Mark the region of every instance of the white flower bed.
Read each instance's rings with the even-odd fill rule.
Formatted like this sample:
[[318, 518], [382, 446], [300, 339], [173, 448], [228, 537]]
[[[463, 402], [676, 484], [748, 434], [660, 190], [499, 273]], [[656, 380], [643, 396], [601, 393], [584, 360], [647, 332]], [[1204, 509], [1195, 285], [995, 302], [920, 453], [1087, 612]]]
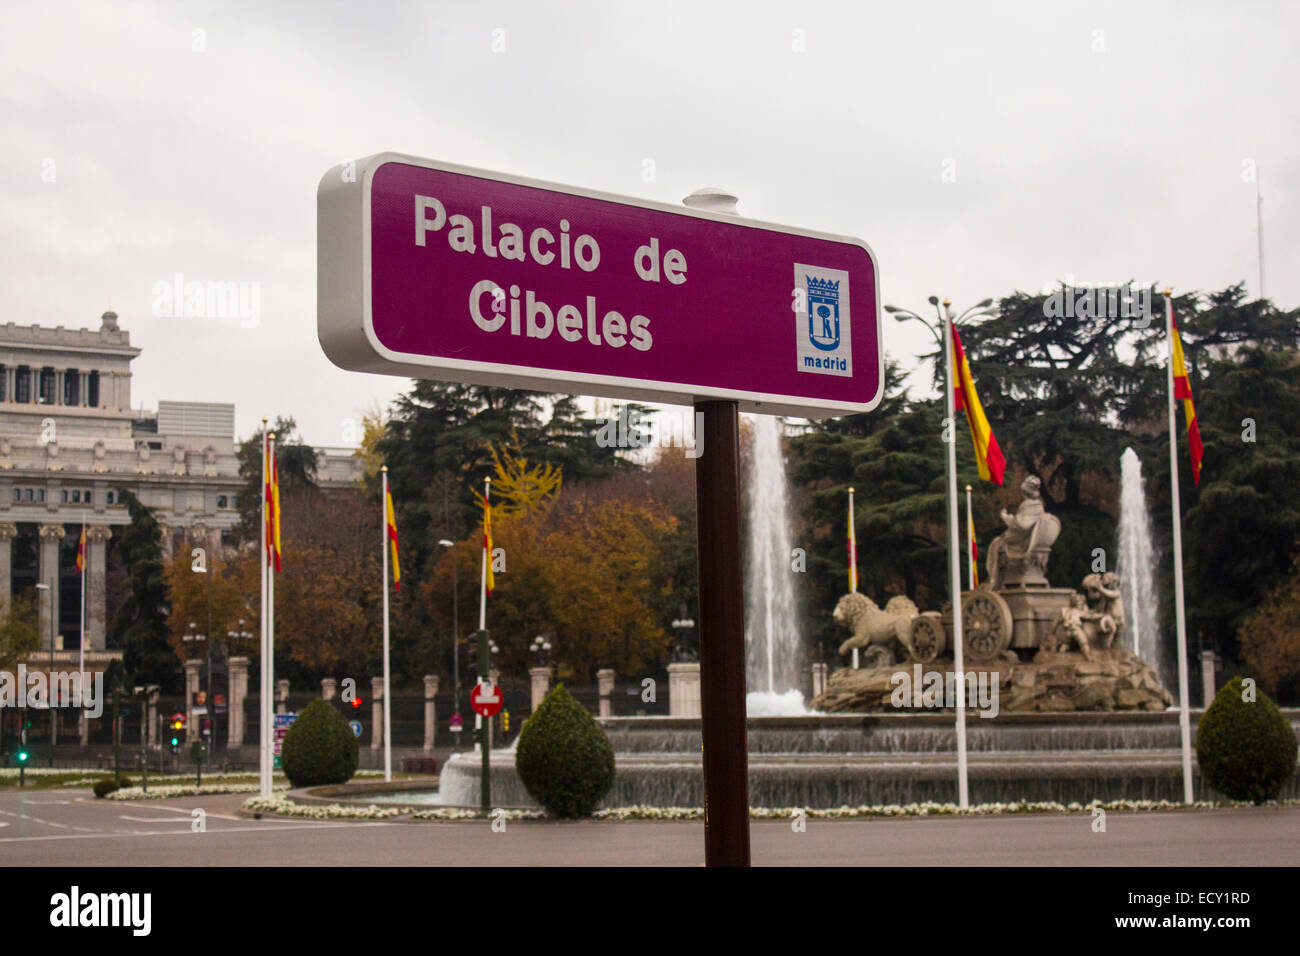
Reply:
[[243, 805], [246, 811], [270, 813], [313, 819], [385, 819], [410, 813], [412, 809], [408, 807], [390, 808], [381, 808], [373, 804], [365, 807], [334, 804], [326, 805], [312, 805], [295, 803], [282, 796], [273, 796], [268, 799], [257, 797], [246, 800]]
[[[260, 784], [206, 783], [202, 786], [170, 784], [151, 785], [146, 793], [141, 787], [122, 788], [107, 794], [105, 799], [122, 801], [163, 799], [176, 797], [221, 794], [256, 793], [260, 791]], [[288, 784], [273, 785], [274, 790], [289, 790]]]

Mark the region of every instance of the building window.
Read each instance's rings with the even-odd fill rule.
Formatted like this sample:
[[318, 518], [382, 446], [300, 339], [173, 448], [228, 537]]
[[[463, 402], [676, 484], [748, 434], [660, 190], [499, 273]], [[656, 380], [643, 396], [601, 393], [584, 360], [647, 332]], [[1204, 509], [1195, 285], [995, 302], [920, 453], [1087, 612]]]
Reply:
[[113, 490], [108, 490], [106, 493], [106, 503], [111, 505], [116, 503], [116, 492]]
[[72, 503], [81, 503], [81, 490], [72, 490]]
[[87, 404], [92, 407], [98, 407], [100, 403], [99, 398], [99, 386], [100, 388], [99, 373], [97, 370], [92, 370], [88, 375], [87, 398]]
[[39, 404], [54, 405], [56, 400], [56, 377], [55, 370], [49, 366], [40, 370], [39, 381]]
[[73, 406], [79, 405], [80, 399], [80, 372], [74, 368], [65, 370], [64, 377], [63, 404]]
[[29, 488], [25, 488], [22, 490], [23, 498], [23, 502], [29, 502], [33, 501], [33, 489]]
[[46, 499], [46, 493], [44, 488], [37, 488], [36, 491], [36, 502], [44, 502]]
[[61, 493], [61, 499], [62, 503], [67, 503], [69, 500], [69, 494], [68, 490], [64, 489]]
[[28, 366], [19, 365], [15, 373], [15, 394], [14, 401], [18, 403], [31, 403], [31, 371]]
[[83, 502], [87, 504], [91, 504], [93, 500], [93, 495], [92, 491], [86, 490], [83, 494]]
[[15, 502], [20, 502], [22, 493], [20, 488], [12, 488], [12, 500]]
[[219, 495], [217, 499], [217, 507], [223, 509], [227, 507], [228, 499], [226, 495]]
[[0, 401], [4, 401], [7, 400], [7, 368], [4, 364], [0, 364]]

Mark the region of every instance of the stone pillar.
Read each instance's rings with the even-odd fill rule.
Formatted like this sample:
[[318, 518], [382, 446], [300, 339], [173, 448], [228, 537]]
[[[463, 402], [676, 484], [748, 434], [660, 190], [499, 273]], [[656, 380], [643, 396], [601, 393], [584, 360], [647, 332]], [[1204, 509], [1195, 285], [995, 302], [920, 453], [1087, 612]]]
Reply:
[[824, 663], [818, 662], [811, 665], [812, 677], [812, 696], [816, 697], [825, 692], [827, 684], [827, 677], [828, 665]]
[[700, 678], [700, 666], [698, 662], [669, 663], [669, 716], [701, 717]]
[[284, 714], [288, 713], [287, 705], [290, 689], [290, 681], [287, 679], [277, 679], [275, 683], [275, 714]]
[[327, 702], [331, 701], [335, 698], [337, 691], [337, 679], [333, 678], [322, 678], [321, 682], [322, 688], [322, 700]]
[[87, 528], [87, 569], [89, 576], [87, 583], [87, 650], [106, 650], [106, 546], [111, 537], [111, 527], [102, 525], [94, 525]]
[[184, 661], [185, 683], [186, 743], [191, 743], [199, 738], [194, 711], [195, 694], [200, 690], [200, 669], [203, 662], [197, 658]]
[[383, 745], [385, 729], [383, 721], [383, 697], [385, 692], [384, 681], [382, 677], [371, 677], [372, 719], [372, 733], [371, 750], [379, 750]]
[[437, 720], [435, 699], [439, 689], [440, 679], [435, 675], [424, 675], [425, 705], [424, 719], [425, 723], [424, 744], [423, 748], [426, 753], [430, 753], [434, 750]]
[[39, 635], [42, 648], [48, 652], [51, 646], [53, 622], [57, 620], [57, 615], [59, 604], [59, 544], [64, 535], [64, 530], [62, 524], [41, 524], [39, 530], [39, 558], [38, 581], [50, 585], [45, 601], [40, 603], [39, 618]]
[[236, 748], [242, 746], [244, 737], [245, 703], [247, 693], [250, 659], [244, 656], [231, 656], [228, 661], [229, 688], [228, 699], [228, 748]]
[[16, 523], [4, 522], [0, 524], [0, 615], [7, 608], [11, 599], [12, 569], [12, 541], [17, 535]]
[[1217, 691], [1217, 655], [1211, 649], [1201, 652], [1202, 678], [1204, 701], [1203, 706], [1208, 708], [1214, 699]]
[[531, 712], [536, 712], [549, 690], [550, 666], [544, 667], [534, 667], [529, 670], [531, 686]]
[[612, 717], [612, 710], [610, 696], [614, 687], [615, 673], [613, 669], [606, 668], [597, 671], [597, 677], [599, 696], [599, 717]]

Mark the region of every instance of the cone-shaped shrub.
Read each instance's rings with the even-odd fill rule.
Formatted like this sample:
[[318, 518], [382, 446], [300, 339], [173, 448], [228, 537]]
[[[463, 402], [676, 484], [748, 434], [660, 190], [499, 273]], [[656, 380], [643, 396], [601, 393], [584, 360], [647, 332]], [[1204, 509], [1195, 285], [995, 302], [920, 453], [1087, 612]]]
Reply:
[[1297, 736], [1271, 699], [1260, 690], [1253, 689], [1254, 700], [1250, 700], [1242, 679], [1238, 676], [1221, 688], [1198, 723], [1196, 745], [1199, 770], [1209, 785], [1232, 799], [1262, 803], [1277, 796], [1296, 771], [1297, 760]]
[[585, 708], [576, 701], [562, 684], [557, 684], [522, 727], [516, 749], [516, 770], [528, 793], [551, 814], [565, 819], [589, 816], [612, 787], [615, 769], [613, 748], [604, 731]]
[[282, 764], [285, 774], [294, 787], [346, 783], [356, 771], [359, 759], [359, 743], [343, 716], [325, 701], [318, 699], [312, 701], [297, 717], [287, 731], [282, 744]]

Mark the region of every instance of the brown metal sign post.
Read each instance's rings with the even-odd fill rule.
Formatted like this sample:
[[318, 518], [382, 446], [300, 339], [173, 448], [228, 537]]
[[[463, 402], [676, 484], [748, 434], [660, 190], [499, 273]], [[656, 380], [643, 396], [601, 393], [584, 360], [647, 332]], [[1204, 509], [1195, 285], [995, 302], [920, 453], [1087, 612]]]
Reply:
[[730, 401], [697, 402], [694, 409], [703, 415], [702, 454], [696, 463], [697, 521], [700, 621], [700, 659], [706, 866], [748, 866], [750, 862], [749, 806], [748, 800], [745, 660], [739, 496], [739, 432], [737, 403]]

